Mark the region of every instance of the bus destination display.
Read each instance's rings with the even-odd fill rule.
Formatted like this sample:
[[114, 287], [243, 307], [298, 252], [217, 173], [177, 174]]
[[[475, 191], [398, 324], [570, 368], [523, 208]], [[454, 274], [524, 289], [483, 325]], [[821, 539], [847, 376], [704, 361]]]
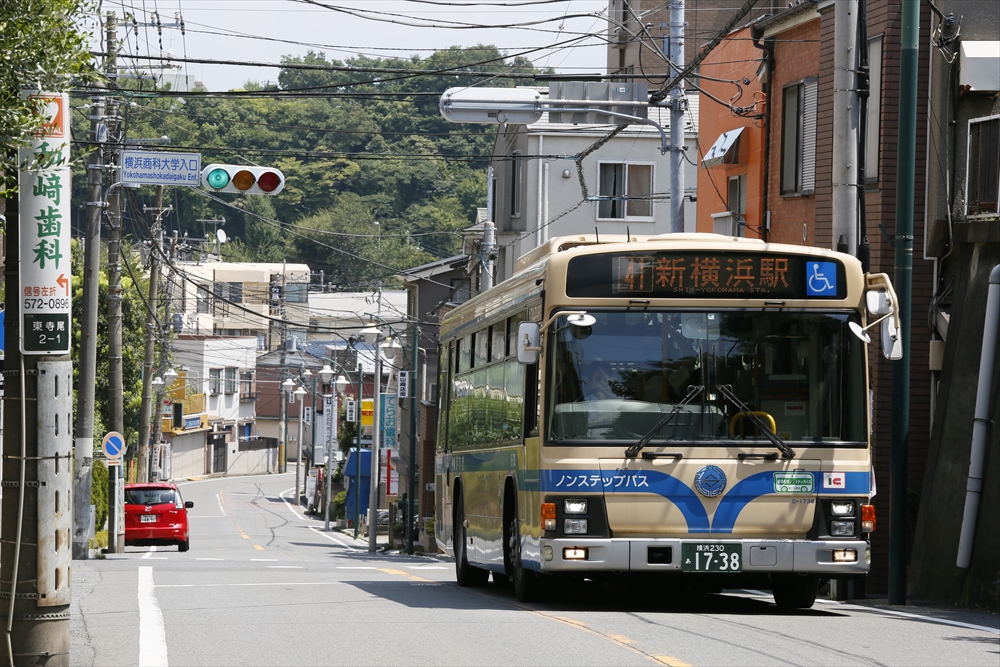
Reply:
[[829, 258], [784, 254], [738, 253], [719, 251], [683, 251], [679, 252], [633, 253], [613, 253], [576, 257], [570, 261], [567, 274], [567, 295], [573, 297], [599, 297], [686, 298], [690, 297], [800, 299], [824, 298], [842, 299], [846, 293], [845, 270], [841, 262]]

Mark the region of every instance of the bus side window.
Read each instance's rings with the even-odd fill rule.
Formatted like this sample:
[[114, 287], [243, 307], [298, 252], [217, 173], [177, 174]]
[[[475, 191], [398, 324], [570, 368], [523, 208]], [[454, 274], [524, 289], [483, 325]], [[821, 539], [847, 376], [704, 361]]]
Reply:
[[538, 399], [539, 395], [538, 374], [538, 369], [540, 364], [531, 364], [523, 365], [524, 373], [524, 422], [523, 431], [524, 437], [537, 437], [539, 433], [538, 430]]
[[451, 398], [451, 374], [454, 342], [445, 347], [439, 348], [438, 402], [439, 407], [437, 440], [436, 449], [438, 453], [444, 453], [448, 451], [448, 411]]

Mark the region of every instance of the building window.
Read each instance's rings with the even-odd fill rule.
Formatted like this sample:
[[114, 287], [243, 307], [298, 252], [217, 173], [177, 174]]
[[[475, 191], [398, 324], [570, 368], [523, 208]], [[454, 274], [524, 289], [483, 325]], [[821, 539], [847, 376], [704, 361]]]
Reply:
[[880, 36], [869, 40], [869, 62], [870, 92], [867, 104], [865, 147], [865, 176], [866, 184], [877, 184], [879, 179], [880, 120], [881, 116], [881, 100], [882, 50], [883, 38]]
[[457, 303], [463, 303], [469, 300], [471, 296], [471, 287], [469, 278], [452, 278], [450, 281], [452, 291], [452, 295], [448, 302]]
[[523, 161], [520, 151], [514, 151], [510, 163], [510, 216], [517, 219], [521, 214], [521, 208], [522, 186], [521, 187]]
[[208, 314], [210, 311], [210, 303], [211, 305], [210, 293], [207, 286], [203, 285], [198, 285], [197, 290], [197, 312], [203, 314]]
[[234, 367], [227, 367], [225, 370], [225, 394], [233, 394], [237, 392], [237, 375], [238, 369]]
[[287, 283], [285, 286], [285, 297], [286, 303], [308, 303], [308, 283]]
[[240, 392], [241, 396], [246, 397], [254, 396], [255, 392], [254, 381], [254, 375], [253, 371], [240, 371]]
[[215, 317], [224, 318], [229, 316], [229, 305], [228, 300], [229, 294], [228, 283], [216, 282], [213, 286], [213, 293], [214, 297], [212, 310]]
[[228, 287], [229, 296], [228, 300], [232, 303], [240, 304], [243, 303], [243, 291], [244, 286], [242, 282], [229, 282]]
[[214, 395], [222, 394], [221, 376], [222, 378], [222, 369], [214, 368], [209, 370], [209, 394]]
[[607, 219], [647, 218], [652, 217], [652, 203], [651, 198], [653, 191], [654, 175], [653, 164], [613, 163], [599, 163], [599, 195], [601, 199], [598, 203], [598, 219]]
[[781, 194], [812, 194], [815, 186], [815, 163], [817, 79], [813, 77], [797, 83], [786, 86], [783, 90], [782, 102], [781, 159], [781, 175], [780, 188]]
[[969, 134], [967, 180], [967, 217], [995, 217], [998, 213], [998, 199], [1000, 199], [1000, 116], [969, 120]]
[[746, 192], [746, 174], [728, 178], [728, 216], [722, 216], [715, 218], [715, 232], [729, 236], [740, 237], [745, 236]]

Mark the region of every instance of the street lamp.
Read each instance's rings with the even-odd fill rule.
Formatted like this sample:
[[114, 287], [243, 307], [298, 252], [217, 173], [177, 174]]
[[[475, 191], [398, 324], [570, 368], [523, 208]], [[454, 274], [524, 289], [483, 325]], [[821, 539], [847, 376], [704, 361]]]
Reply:
[[373, 407], [373, 435], [371, 457], [369, 507], [368, 515], [369, 541], [368, 549], [369, 553], [374, 553], [376, 548], [378, 491], [379, 481], [380, 421], [381, 362], [383, 354], [390, 363], [399, 348], [398, 341], [394, 347], [391, 342], [385, 346], [381, 344], [387, 339], [374, 322], [370, 322], [360, 333], [374, 350], [375, 364]]
[[280, 385], [280, 399], [281, 403], [279, 413], [279, 426], [280, 432], [278, 458], [278, 472], [282, 473], [286, 472], [287, 464], [287, 418], [288, 406], [287, 395], [294, 389], [295, 385], [294, 381], [290, 378], [286, 378]]
[[298, 397], [299, 408], [298, 417], [298, 430], [296, 470], [296, 483], [295, 487], [296, 501], [296, 505], [301, 504], [300, 484], [301, 476], [302, 454], [303, 424], [303, 420], [302, 416], [303, 410], [303, 397], [308, 393], [301, 385], [292, 393]]

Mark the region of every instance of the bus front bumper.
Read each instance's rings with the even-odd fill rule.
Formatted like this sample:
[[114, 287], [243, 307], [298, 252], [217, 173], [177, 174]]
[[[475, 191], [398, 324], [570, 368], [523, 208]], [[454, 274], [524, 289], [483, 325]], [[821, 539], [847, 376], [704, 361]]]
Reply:
[[839, 541], [733, 539], [729, 540], [695, 540], [624, 538], [596, 539], [543, 538], [540, 545], [542, 558], [541, 571], [545, 573], [574, 572], [607, 572], [678, 573], [690, 571], [690, 562], [686, 567], [683, 563], [684, 544], [701, 545], [708, 543], [729, 545], [731, 551], [740, 554], [738, 572], [750, 573], [790, 572], [819, 574], [832, 576], [866, 574], [870, 568], [871, 551], [869, 542], [861, 540]]

